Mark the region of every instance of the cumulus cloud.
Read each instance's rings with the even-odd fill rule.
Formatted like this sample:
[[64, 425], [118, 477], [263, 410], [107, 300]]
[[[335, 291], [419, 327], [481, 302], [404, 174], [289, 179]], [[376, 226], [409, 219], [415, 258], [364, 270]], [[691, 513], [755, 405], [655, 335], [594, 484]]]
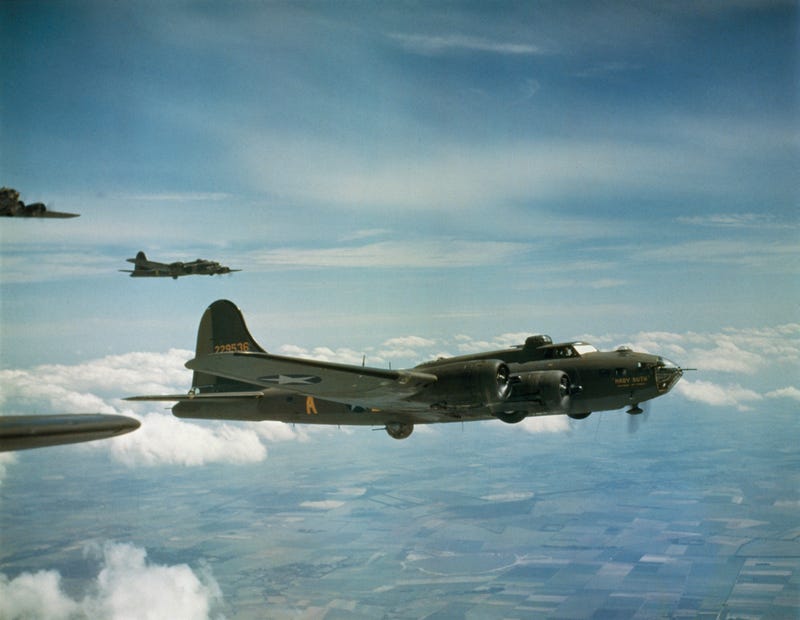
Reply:
[[[0, 371], [0, 404], [4, 414], [97, 413], [122, 414], [140, 419], [141, 426], [137, 431], [117, 438], [89, 443], [74, 449], [107, 450], [113, 458], [129, 466], [148, 466], [164, 464], [195, 466], [211, 463], [249, 463], [263, 461], [267, 456], [267, 449], [262, 441], [277, 441], [306, 438], [305, 433], [278, 422], [238, 425], [214, 422], [194, 423], [175, 418], [169, 413], [155, 413], [153, 403], [121, 403], [120, 398], [127, 395], [150, 393], [184, 393], [191, 382], [191, 374], [182, 364], [192, 355], [189, 351], [173, 349], [163, 353], [149, 353], [137, 352], [100, 358], [73, 365], [42, 365], [27, 369], [8, 369]], [[0, 459], [0, 481], [4, 478], [7, 466], [13, 463], [13, 455], [2, 455]], [[170, 402], [155, 406], [166, 409]]]
[[191, 372], [184, 368], [184, 362], [193, 356], [192, 352], [179, 349], [171, 349], [165, 353], [134, 352], [121, 355], [112, 355], [73, 365], [57, 364], [46, 364], [27, 369], [0, 370], [0, 403], [5, 413], [93, 412], [98, 413], [115, 413], [114, 408], [108, 401], [132, 394], [186, 392], [191, 381]]
[[389, 340], [384, 341], [383, 346], [388, 347], [410, 347], [414, 348], [425, 347], [429, 347], [435, 345], [436, 341], [434, 340], [417, 336], [407, 336], [405, 337], [398, 337], [387, 339]]
[[764, 399], [762, 395], [751, 389], [745, 388], [738, 384], [730, 384], [723, 386], [705, 380], [689, 381], [684, 379], [676, 385], [675, 390], [689, 400], [711, 405], [732, 407], [740, 411], [747, 411], [751, 409], [750, 404]]
[[769, 398], [787, 398], [795, 400], [800, 401], [800, 389], [791, 386], [771, 391], [765, 395]]
[[690, 352], [692, 365], [707, 371], [717, 371], [735, 373], [754, 374], [766, 364], [763, 356], [757, 353], [743, 349], [733, 341], [726, 338], [720, 338], [714, 348], [696, 348]]
[[129, 544], [108, 542], [88, 551], [100, 555], [102, 568], [83, 599], [72, 599], [61, 587], [61, 574], [55, 571], [40, 571], [36, 573], [23, 573], [12, 580], [0, 573], [0, 618], [80, 619], [85, 618], [168, 618], [192, 620], [209, 618], [222, 601], [222, 593], [208, 566], [201, 566], [196, 572], [185, 564], [166, 566], [149, 562], [145, 550]]
[[[192, 375], [182, 365], [193, 353], [175, 348], [165, 353], [138, 352], [104, 357], [72, 365], [43, 365], [28, 369], [0, 369], [0, 406], [5, 414], [88, 412], [115, 413], [137, 417], [143, 424], [136, 432], [110, 440], [86, 444], [94, 449], [108, 450], [114, 459], [131, 466], [166, 464], [190, 466], [212, 463], [254, 463], [267, 458], [266, 442], [308, 439], [319, 427], [268, 422], [250, 423], [190, 422], [174, 418], [170, 413], [155, 413], [153, 403], [123, 403], [119, 397], [133, 394], [186, 392]], [[800, 401], [800, 388], [786, 384], [800, 361], [800, 324], [753, 328], [725, 328], [709, 333], [652, 331], [628, 335], [585, 336], [587, 340], [609, 350], [626, 343], [637, 350], [663, 354], [686, 367], [697, 367], [702, 374], [697, 381], [691, 374], [678, 383], [674, 393], [689, 401], [746, 411], [764, 398]], [[347, 348], [318, 347], [310, 349], [288, 344], [278, 348], [282, 354], [360, 365], [366, 352], [368, 366], [384, 367], [392, 360], [425, 360], [450, 355], [447, 350], [460, 354], [499, 349], [524, 342], [531, 332], [510, 332], [482, 338], [461, 334], [433, 339], [418, 335], [405, 335], [386, 339], [377, 347], [368, 347], [362, 352]], [[520, 426], [530, 433], [569, 431], [569, 421], [565, 416], [529, 417]], [[0, 457], [0, 481], [14, 458], [9, 455]], [[718, 375], [740, 375], [740, 381], [719, 381]], [[169, 402], [155, 408], [167, 409]]]
[[[322, 361], [356, 365], [361, 365], [365, 352], [361, 352], [345, 347], [341, 347], [334, 349], [329, 347], [321, 346], [310, 349], [296, 345], [287, 344], [281, 346], [277, 349], [281, 355]], [[374, 366], [383, 364], [386, 361], [381, 357], [377, 355], [370, 355], [370, 365]]]
[[47, 619], [56, 620], [88, 617], [88, 614], [82, 612], [80, 604], [65, 594], [61, 589], [61, 575], [55, 571], [40, 571], [34, 574], [24, 573], [10, 581], [4, 574], [0, 574], [0, 617], [11, 619]]
[[293, 426], [282, 422], [272, 421], [253, 422], [253, 428], [258, 435], [266, 440], [271, 442], [292, 440], [305, 441], [309, 439], [308, 427], [304, 425]]
[[641, 351], [676, 356], [683, 366], [697, 368], [704, 373], [709, 371], [753, 375], [766, 368], [776, 359], [780, 359], [782, 366], [800, 364], [800, 324], [790, 323], [772, 327], [756, 328], [724, 328], [720, 331], [704, 333], [692, 332], [677, 333], [660, 331], [640, 332], [628, 338], [621, 335], [610, 335], [588, 338], [598, 343], [613, 343], [612, 347], [624, 344]]
[[399, 337], [391, 338], [383, 342], [381, 350], [377, 353], [380, 358], [387, 359], [419, 359], [425, 355], [420, 352], [429, 350], [436, 345], [436, 341], [432, 339], [412, 335], [412, 336]]
[[475, 339], [465, 335], [459, 335], [454, 338], [454, 343], [460, 354], [467, 354], [511, 347], [511, 346], [523, 344], [527, 338], [533, 334], [529, 332], [507, 332], [499, 335], [490, 339]]
[[517, 425], [527, 432], [536, 434], [539, 433], [555, 433], [566, 432], [570, 430], [569, 417], [562, 415], [554, 415], [550, 416], [539, 416], [526, 418]]
[[259, 441], [259, 435], [255, 430], [236, 427], [226, 424], [207, 426], [186, 422], [170, 415], [152, 413], [141, 418], [142, 425], [138, 431], [114, 439], [108, 442], [109, 449], [114, 458], [129, 466], [168, 464], [194, 466], [217, 462], [234, 463], [249, 463], [263, 461], [267, 456], [267, 448]]

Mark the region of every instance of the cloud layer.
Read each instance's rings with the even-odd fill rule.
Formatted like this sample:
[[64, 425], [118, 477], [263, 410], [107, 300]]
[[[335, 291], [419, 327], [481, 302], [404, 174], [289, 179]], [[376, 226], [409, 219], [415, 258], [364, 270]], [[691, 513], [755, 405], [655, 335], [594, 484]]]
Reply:
[[89, 618], [143, 618], [143, 595], [147, 602], [146, 617], [197, 620], [209, 618], [213, 610], [221, 603], [222, 593], [208, 566], [202, 566], [196, 571], [185, 564], [166, 566], [150, 562], [144, 549], [125, 543], [106, 542], [102, 547], [88, 548], [88, 553], [99, 556], [102, 568], [89, 591], [80, 599], [73, 598], [62, 589], [60, 573], [52, 570], [24, 573], [12, 579], [0, 573], [0, 617], [58, 620]]
[[[275, 421], [241, 424], [181, 421], [163, 410], [170, 404], [132, 403], [120, 400], [124, 395], [182, 393], [188, 389], [190, 374], [182, 364], [193, 354], [185, 350], [173, 349], [161, 354], [140, 352], [108, 356], [73, 365], [43, 365], [28, 369], [0, 370], [0, 405], [5, 414], [60, 413], [115, 413], [137, 417], [143, 423], [138, 431], [113, 439], [74, 448], [107, 450], [114, 459], [129, 466], [179, 465], [196, 466], [212, 463], [251, 464], [266, 459], [268, 442], [306, 439], [319, 427], [295, 427]], [[800, 391], [795, 383], [800, 365], [800, 323], [769, 327], [721, 330], [711, 333], [640, 332], [632, 335], [585, 336], [600, 348], [611, 349], [623, 344], [642, 351], [661, 354], [687, 367], [698, 368], [698, 374], [687, 374], [674, 391], [677, 396], [695, 403], [747, 411], [762, 401], [798, 402]], [[312, 348], [286, 344], [275, 349], [284, 354], [360, 365], [365, 356], [373, 367], [406, 367], [437, 357], [497, 349], [523, 343], [528, 333], [504, 333], [490, 339], [478, 339], [462, 334], [442, 339], [412, 335], [392, 337], [362, 352], [350, 349]], [[526, 419], [520, 426], [528, 432], [560, 432], [570, 430], [568, 420], [562, 416]], [[0, 474], [4, 473], [15, 458], [9, 455], [0, 460]]]
[[[192, 374], [184, 368], [184, 361], [193, 355], [190, 351], [173, 349], [164, 353], [134, 353], [108, 356], [73, 365], [42, 365], [29, 369], [9, 369], [0, 371], [0, 407], [5, 415], [65, 413], [99, 413], [120, 414], [135, 417], [143, 423], [137, 431], [109, 440], [77, 445], [69, 448], [79, 450], [107, 450], [114, 459], [128, 466], [147, 466], [166, 465], [197, 466], [213, 463], [249, 463], [263, 461], [267, 456], [266, 442], [307, 438], [306, 431], [294, 431], [290, 426], [276, 422], [261, 422], [243, 425], [213, 422], [191, 422], [179, 419], [164, 411], [171, 403], [134, 403], [120, 400], [126, 396], [141, 394], [170, 394], [187, 392]], [[0, 481], [14, 460], [14, 454], [0, 455]]]

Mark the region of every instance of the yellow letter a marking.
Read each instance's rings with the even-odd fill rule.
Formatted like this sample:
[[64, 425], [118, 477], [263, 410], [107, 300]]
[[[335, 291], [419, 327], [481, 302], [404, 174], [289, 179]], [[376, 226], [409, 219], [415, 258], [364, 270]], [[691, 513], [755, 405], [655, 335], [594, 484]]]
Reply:
[[306, 413], [310, 415], [311, 414], [318, 414], [315, 404], [314, 398], [311, 396], [306, 396]]

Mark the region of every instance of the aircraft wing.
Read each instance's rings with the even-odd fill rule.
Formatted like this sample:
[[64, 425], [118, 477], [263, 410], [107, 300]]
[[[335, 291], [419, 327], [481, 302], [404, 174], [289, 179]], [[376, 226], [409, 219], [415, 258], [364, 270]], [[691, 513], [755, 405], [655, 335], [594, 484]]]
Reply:
[[396, 371], [333, 363], [280, 356], [257, 352], [234, 352], [212, 354], [187, 361], [186, 366], [193, 370], [238, 381], [265, 387], [275, 387], [340, 403], [378, 407], [385, 407], [400, 403], [437, 381], [436, 375], [417, 371], [402, 370]]
[[255, 391], [231, 391], [227, 392], [189, 393], [165, 395], [149, 395], [128, 397], [123, 400], [130, 401], [145, 401], [149, 402], [158, 401], [169, 401], [174, 402], [191, 401], [195, 400], [200, 401], [220, 401], [233, 398], [237, 399], [256, 398], [260, 398], [264, 396], [265, 392], [261, 390]]
[[129, 273], [135, 277], [170, 277], [170, 272], [156, 269], [144, 268], [134, 270], [128, 270], [120, 269], [119, 272]]
[[39, 217], [50, 218], [65, 219], [79, 217], [79, 214], [64, 212], [51, 211], [47, 210]]
[[126, 416], [103, 414], [65, 414], [58, 415], [0, 416], [0, 451], [11, 451], [104, 439], [127, 433], [136, 430], [140, 425], [138, 420]]

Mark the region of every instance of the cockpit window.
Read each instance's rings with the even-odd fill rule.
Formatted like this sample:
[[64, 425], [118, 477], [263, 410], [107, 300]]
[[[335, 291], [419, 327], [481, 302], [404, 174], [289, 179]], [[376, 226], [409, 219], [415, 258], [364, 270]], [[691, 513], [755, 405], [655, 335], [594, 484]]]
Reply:
[[564, 358], [577, 357], [577, 354], [571, 346], [557, 346], [559, 347], [554, 347], [548, 350], [545, 357], [548, 359], [560, 359]]
[[598, 351], [595, 347], [589, 344], [579, 342], [566, 345], [555, 346], [546, 350], [545, 359], [553, 359], [576, 358], [584, 354]]

